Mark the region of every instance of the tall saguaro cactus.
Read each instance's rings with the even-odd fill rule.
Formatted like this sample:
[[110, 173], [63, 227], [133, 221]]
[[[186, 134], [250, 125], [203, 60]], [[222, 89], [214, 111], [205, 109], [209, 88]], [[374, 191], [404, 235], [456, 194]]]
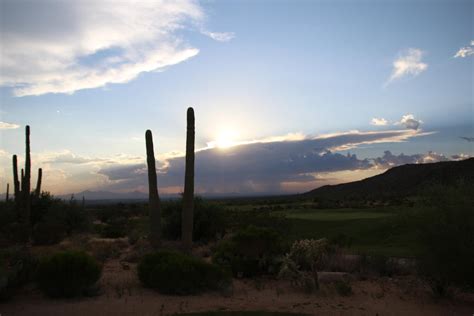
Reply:
[[36, 188], [35, 193], [36, 197], [39, 197], [41, 193], [42, 176], [42, 168], [39, 168], [38, 171], [38, 176]]
[[25, 163], [24, 186], [23, 193], [24, 197], [25, 209], [24, 217], [25, 223], [29, 225], [30, 221], [31, 205], [31, 167], [30, 144], [30, 129], [29, 125], [26, 125], [25, 130]]
[[13, 165], [13, 170], [14, 198], [15, 203], [17, 204], [20, 197], [19, 198], [20, 190], [20, 183], [18, 177], [18, 172], [17, 155], [13, 155], [12, 161]]
[[150, 130], [147, 130], [145, 134], [146, 144], [147, 161], [148, 173], [149, 195], [149, 206], [150, 228], [150, 234], [149, 239], [152, 246], [156, 247], [160, 246], [161, 240], [161, 218], [160, 201], [158, 192], [155, 160], [152, 133]]
[[186, 146], [186, 156], [185, 160], [186, 164], [185, 169], [185, 181], [183, 199], [182, 222], [182, 240], [183, 246], [186, 250], [190, 250], [192, 248], [194, 207], [194, 170], [195, 154], [194, 150], [195, 146], [195, 120], [194, 111], [192, 107], [187, 108], [187, 123]]

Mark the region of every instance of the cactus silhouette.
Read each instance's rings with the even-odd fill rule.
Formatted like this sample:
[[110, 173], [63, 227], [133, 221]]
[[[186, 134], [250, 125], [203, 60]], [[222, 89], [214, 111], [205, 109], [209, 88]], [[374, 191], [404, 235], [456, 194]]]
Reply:
[[13, 171], [14, 197], [14, 201], [17, 206], [18, 204], [19, 197], [20, 191], [20, 183], [18, 177], [18, 172], [17, 155], [13, 155], [12, 161], [13, 167]]
[[194, 151], [195, 143], [195, 122], [194, 111], [192, 107], [187, 108], [187, 132], [186, 137], [185, 180], [183, 199], [182, 222], [182, 241], [184, 249], [189, 250], [192, 248], [193, 229], [194, 193], [194, 165], [195, 155]]
[[20, 204], [24, 202], [24, 193], [23, 195], [24, 189], [25, 177], [24, 173], [24, 169], [22, 167], [21, 171], [21, 175], [20, 190], [20, 200], [19, 198]]
[[23, 185], [24, 185], [22, 192], [24, 201], [24, 221], [28, 226], [30, 222], [31, 210], [31, 167], [30, 144], [30, 129], [29, 125], [26, 125], [25, 130], [25, 166], [24, 181]]
[[[28, 235], [31, 235], [31, 184], [31, 165], [30, 142], [30, 126], [25, 126], [25, 167], [21, 169], [21, 174], [19, 179], [18, 172], [18, 159], [16, 154], [12, 156], [13, 173], [14, 197], [15, 208], [18, 218], [24, 223], [28, 230]], [[38, 181], [36, 189], [36, 192], [41, 192], [42, 170], [40, 167], [38, 173]]]
[[39, 168], [38, 171], [38, 175], [37, 184], [35, 192], [35, 196], [38, 197], [40, 196], [41, 192], [42, 176], [42, 168]]
[[9, 200], [9, 183], [7, 183], [6, 195], [5, 200], [7, 203]]
[[157, 247], [160, 246], [161, 240], [161, 220], [160, 201], [158, 193], [157, 180], [155, 161], [152, 133], [149, 129], [145, 134], [146, 144], [147, 161], [148, 173], [149, 195], [149, 207], [150, 227], [150, 231], [149, 240], [153, 247]]

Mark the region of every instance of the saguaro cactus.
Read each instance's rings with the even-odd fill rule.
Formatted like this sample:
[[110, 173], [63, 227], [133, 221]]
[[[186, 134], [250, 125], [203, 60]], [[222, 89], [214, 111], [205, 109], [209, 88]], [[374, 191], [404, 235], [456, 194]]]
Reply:
[[41, 194], [42, 175], [42, 168], [39, 168], [38, 171], [38, 176], [36, 188], [35, 193], [36, 197], [39, 197]]
[[31, 167], [30, 144], [30, 129], [29, 125], [26, 125], [25, 130], [25, 161], [24, 188], [23, 192], [24, 198], [25, 211], [24, 215], [25, 223], [28, 224], [30, 223], [31, 203]]
[[20, 186], [20, 201], [24, 201], [24, 196], [23, 192], [24, 194], [24, 190], [25, 178], [24, 170], [22, 167], [21, 172], [21, 177], [20, 181], [21, 179]]
[[150, 130], [147, 130], [145, 134], [146, 144], [147, 161], [148, 173], [149, 195], [149, 206], [150, 228], [150, 232], [149, 239], [152, 246], [157, 247], [161, 244], [161, 220], [160, 201], [158, 192], [155, 160], [152, 133]]
[[13, 173], [14, 191], [14, 199], [15, 203], [18, 203], [19, 196], [20, 192], [20, 183], [18, 177], [18, 170], [17, 159], [17, 155], [13, 155], [12, 161], [13, 165]]
[[193, 228], [194, 196], [194, 169], [195, 155], [194, 151], [195, 143], [195, 119], [193, 107], [189, 107], [187, 111], [187, 123], [186, 146], [186, 152], [185, 181], [183, 199], [182, 222], [182, 240], [183, 246], [186, 250], [190, 250], [192, 248]]
[[6, 194], [5, 201], [8, 202], [9, 200], [9, 183], [7, 183]]

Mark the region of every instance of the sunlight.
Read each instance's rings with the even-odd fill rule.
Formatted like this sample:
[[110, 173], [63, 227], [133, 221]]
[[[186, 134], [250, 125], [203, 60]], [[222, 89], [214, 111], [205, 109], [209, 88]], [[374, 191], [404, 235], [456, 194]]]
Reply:
[[224, 149], [229, 148], [238, 144], [235, 140], [237, 133], [233, 131], [221, 131], [216, 139], [217, 140], [211, 141], [208, 145], [209, 147], [216, 148]]

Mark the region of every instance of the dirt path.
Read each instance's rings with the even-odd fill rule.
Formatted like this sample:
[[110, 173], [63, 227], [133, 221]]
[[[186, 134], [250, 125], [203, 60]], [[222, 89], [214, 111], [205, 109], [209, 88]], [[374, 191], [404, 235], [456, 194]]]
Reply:
[[195, 296], [165, 296], [141, 287], [136, 277], [135, 266], [125, 267], [115, 260], [105, 265], [101, 286], [103, 293], [98, 297], [69, 300], [54, 300], [43, 297], [35, 288], [28, 290], [14, 298], [10, 303], [0, 305], [0, 316], [29, 315], [65, 315], [69, 316], [108, 315], [168, 315], [181, 312], [193, 312], [215, 310], [255, 310], [297, 312], [315, 315], [459, 315], [474, 315], [474, 298], [467, 296], [454, 300], [435, 302], [426, 290], [416, 280], [408, 278], [398, 279], [385, 279], [374, 281], [357, 281], [352, 283], [354, 294], [348, 297], [340, 297], [332, 285], [323, 285], [319, 293], [308, 295], [297, 291], [284, 282], [272, 280], [235, 280], [233, 290], [227, 293], [211, 293]]

